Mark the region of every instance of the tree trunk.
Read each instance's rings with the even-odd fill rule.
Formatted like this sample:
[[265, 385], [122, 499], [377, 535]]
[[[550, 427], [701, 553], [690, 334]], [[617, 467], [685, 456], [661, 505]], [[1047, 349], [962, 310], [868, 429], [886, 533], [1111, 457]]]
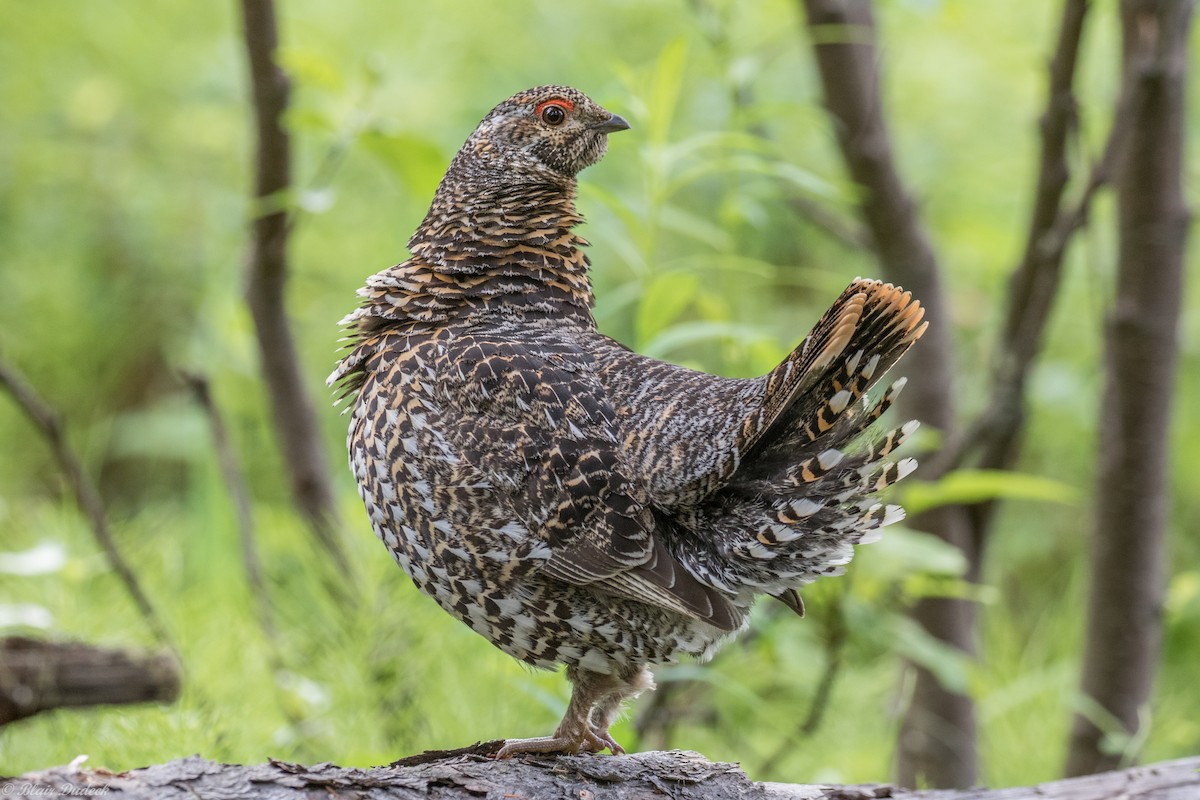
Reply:
[[1134, 124], [1119, 161], [1116, 182], [1120, 244], [1115, 303], [1106, 324], [1106, 378], [1102, 403], [1092, 579], [1082, 680], [1086, 706], [1075, 718], [1066, 769], [1072, 776], [1108, 769], [1136, 756], [1134, 744], [1146, 723], [1145, 712], [1159, 655], [1168, 482], [1169, 426], [1177, 356], [1177, 331], [1189, 215], [1182, 194], [1185, 91], [1191, 0], [1123, 0], [1121, 7], [1125, 79], [1138, 85]]
[[[850, 177], [862, 188], [861, 212], [869, 230], [884, 274], [919, 297], [932, 324], [918, 347], [907, 355], [908, 369], [916, 376], [900, 400], [906, 416], [915, 417], [942, 433], [946, 442], [955, 440], [954, 373], [949, 310], [945, 301], [936, 255], [919, 219], [915, 201], [905, 187], [897, 168], [881, 102], [872, 6], [869, 0], [803, 0], [827, 108], [834, 121], [838, 140]], [[928, 669], [914, 664], [917, 682], [903, 723], [899, 746], [899, 780], [912, 787], [922, 777], [937, 787], [965, 787], [975, 784], [978, 775], [974, 707], [970, 697], [945, 689]], [[966, 652], [974, 652], [974, 608], [970, 601], [936, 598], [919, 601], [912, 614], [929, 634]], [[978, 558], [972, 543], [966, 508], [944, 507], [911, 519], [911, 526], [931, 532], [964, 551], [971, 566], [969, 580], [978, 578]], [[926, 469], [923, 478], [937, 478]]]
[[278, 39], [273, 0], [243, 0], [244, 38], [248, 59], [256, 122], [255, 201], [251, 250], [248, 258], [246, 296], [255, 324], [264, 378], [271, 403], [271, 414], [293, 498], [320, 543], [345, 574], [349, 567], [336, 535], [336, 508], [329, 467], [310, 393], [302, 372], [286, 313], [287, 248], [290, 225], [288, 194], [291, 190], [290, 137], [282, 122], [290, 97], [290, 81], [275, 60]]
[[694, 753], [650, 752], [624, 756], [591, 756], [529, 757], [496, 762], [487, 756], [500, 745], [499, 741], [460, 750], [405, 759], [391, 766], [366, 769], [341, 768], [328, 763], [306, 766], [276, 761], [249, 767], [219, 764], [196, 756], [124, 773], [63, 767], [0, 781], [0, 795], [41, 798], [95, 796], [113, 800], [302, 800], [306, 798], [354, 797], [363, 800], [422, 800], [433, 796], [445, 800], [523, 800], [527, 798], [578, 798], [582, 800], [802, 800], [1040, 800], [1178, 800], [1200, 792], [1200, 757], [1136, 769], [1055, 782], [1022, 789], [914, 792], [886, 785], [806, 785], [752, 782], [735, 764], [711, 763]]

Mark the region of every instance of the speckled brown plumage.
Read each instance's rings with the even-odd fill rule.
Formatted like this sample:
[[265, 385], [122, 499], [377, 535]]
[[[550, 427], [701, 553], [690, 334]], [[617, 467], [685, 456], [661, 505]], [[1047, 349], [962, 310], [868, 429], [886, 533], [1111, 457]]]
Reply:
[[691, 655], [704, 659], [743, 628], [755, 597], [769, 594], [802, 611], [796, 589], [820, 576], [840, 573], [857, 545], [903, 514], [871, 497], [913, 469], [912, 459], [888, 460], [915, 422], [872, 440], [867, 430], [900, 391], [902, 379], [872, 402], [866, 392], [924, 331], [921, 306], [904, 291], [879, 281], [855, 280], [793, 353], [771, 373], [758, 379], [723, 379], [640, 356], [596, 331], [583, 240], [576, 235], [575, 174], [604, 156], [608, 134], [629, 126], [574, 89], [546, 85], [518, 94], [490, 111], [453, 160], [424, 221], [408, 244], [413, 257], [368, 279], [361, 306], [343, 321], [352, 334], [352, 348], [330, 378], [354, 397], [349, 435], [350, 462], [374, 529], [420, 590], [498, 647], [528, 664], [549, 669], [565, 663], [574, 691], [566, 716], [553, 737], [510, 741], [502, 753], [620, 749], [607, 731], [623, 700], [653, 685], [647, 667]]

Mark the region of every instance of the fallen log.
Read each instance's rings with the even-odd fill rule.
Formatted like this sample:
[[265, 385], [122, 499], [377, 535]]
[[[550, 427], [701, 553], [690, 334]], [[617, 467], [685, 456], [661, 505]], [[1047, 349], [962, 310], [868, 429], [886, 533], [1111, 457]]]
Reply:
[[291, 800], [350, 797], [362, 800], [437, 798], [441, 800], [538, 800], [542, 798], [571, 798], [579, 800], [877, 800], [1021, 800], [1194, 800], [1200, 796], [1200, 757], [1063, 780], [1023, 788], [913, 791], [884, 784], [850, 785], [803, 785], [752, 782], [736, 764], [710, 762], [698, 754], [678, 751], [609, 756], [522, 757], [499, 762], [490, 757], [502, 743], [488, 742], [454, 751], [434, 751], [375, 768], [346, 768], [327, 763], [306, 766], [274, 760], [254, 766], [223, 765], [196, 756], [121, 773], [72, 765], [0, 780], [0, 797], [59, 797], [102, 796], [110, 800]]
[[19, 637], [0, 638], [0, 725], [57, 708], [174, 700], [178, 696], [180, 685], [179, 666], [170, 653], [144, 654], [74, 642], [58, 642]]

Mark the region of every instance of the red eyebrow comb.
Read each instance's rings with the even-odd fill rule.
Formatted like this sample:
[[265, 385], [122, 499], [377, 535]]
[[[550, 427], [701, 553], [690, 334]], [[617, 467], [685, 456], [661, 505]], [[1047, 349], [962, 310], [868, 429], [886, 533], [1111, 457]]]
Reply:
[[536, 106], [535, 113], [536, 115], [540, 115], [547, 106], [553, 105], [557, 105], [562, 107], [568, 111], [573, 111], [575, 107], [574, 103], [568, 100], [559, 98], [555, 98], [541, 102]]

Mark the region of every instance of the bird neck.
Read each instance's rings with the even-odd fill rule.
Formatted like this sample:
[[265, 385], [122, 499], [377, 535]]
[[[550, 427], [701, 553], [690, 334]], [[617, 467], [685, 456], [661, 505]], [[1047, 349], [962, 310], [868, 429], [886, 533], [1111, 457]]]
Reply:
[[587, 259], [581, 248], [588, 243], [572, 231], [582, 220], [575, 207], [576, 180], [565, 178], [558, 182], [515, 184], [492, 180], [444, 180], [426, 217], [409, 242], [412, 259], [396, 269], [423, 273], [430, 279], [417, 282], [441, 304], [459, 303], [485, 312], [493, 303], [507, 312], [518, 310], [589, 316], [593, 301]]

